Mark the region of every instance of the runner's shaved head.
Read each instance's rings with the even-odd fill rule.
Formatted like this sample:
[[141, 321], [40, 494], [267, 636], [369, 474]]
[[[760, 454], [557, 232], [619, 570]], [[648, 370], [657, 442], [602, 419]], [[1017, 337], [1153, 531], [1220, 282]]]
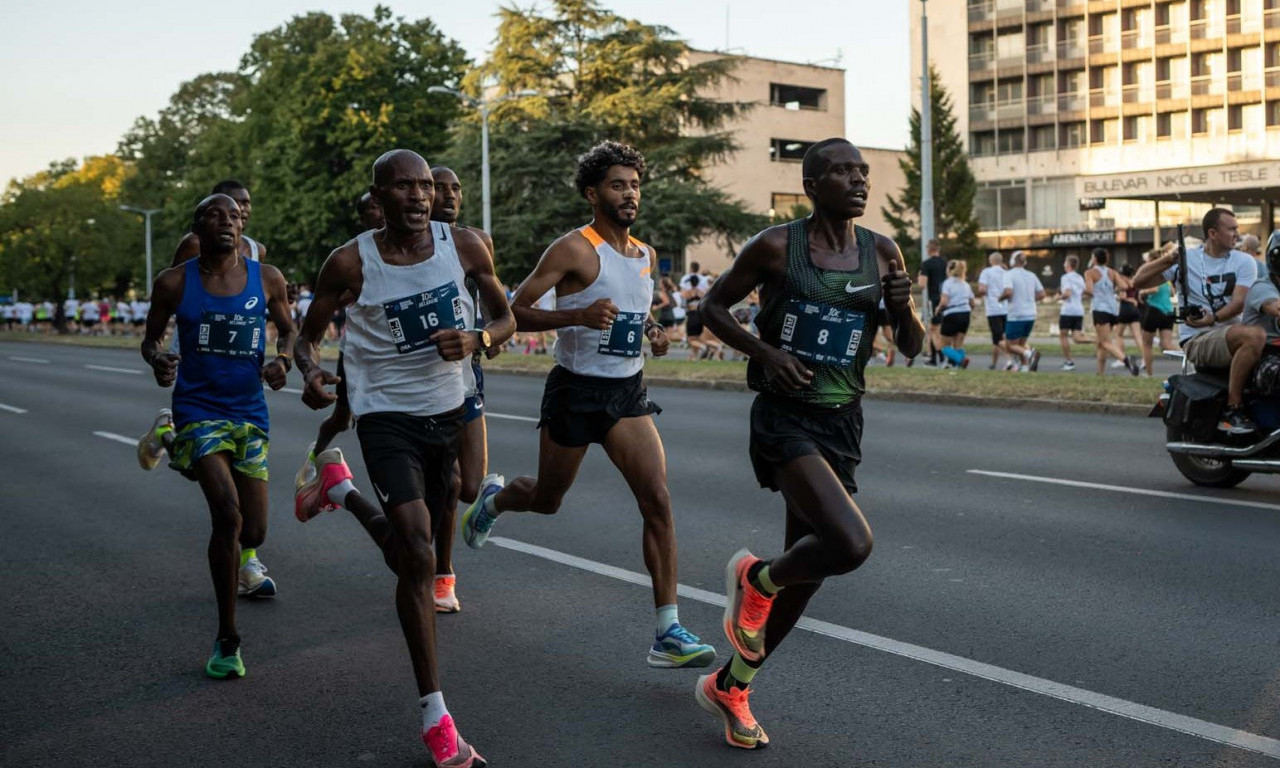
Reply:
[[194, 231], [195, 227], [207, 209], [219, 201], [224, 200], [230, 203], [230, 207], [238, 210], [238, 206], [234, 199], [228, 195], [221, 193], [216, 193], [208, 196], [201, 200], [197, 205], [194, 212], [192, 223], [192, 231]]
[[394, 180], [394, 169], [402, 163], [418, 163], [425, 167], [427, 164], [426, 160], [415, 151], [404, 149], [396, 149], [387, 152], [380, 156], [373, 164], [373, 185], [378, 186], [384, 186]]

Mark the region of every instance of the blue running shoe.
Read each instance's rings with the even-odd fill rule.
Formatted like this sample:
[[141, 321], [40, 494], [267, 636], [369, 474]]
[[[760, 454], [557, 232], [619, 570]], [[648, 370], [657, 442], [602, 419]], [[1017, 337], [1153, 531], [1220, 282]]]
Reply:
[[660, 668], [705, 667], [713, 663], [716, 657], [716, 652], [713, 646], [701, 642], [700, 638], [677, 623], [670, 626], [663, 635], [657, 638], [647, 657], [648, 666]]
[[482, 480], [481, 488], [476, 500], [467, 508], [462, 517], [462, 531], [465, 544], [474, 549], [480, 549], [486, 541], [496, 521], [496, 517], [490, 516], [485, 509], [485, 501], [505, 488], [505, 477], [497, 474], [489, 474]]

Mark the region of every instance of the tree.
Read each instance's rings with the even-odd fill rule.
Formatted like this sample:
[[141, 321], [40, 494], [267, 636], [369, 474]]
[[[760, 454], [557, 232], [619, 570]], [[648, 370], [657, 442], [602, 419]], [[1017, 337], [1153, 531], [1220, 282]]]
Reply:
[[[936, 237], [942, 242], [943, 253], [949, 257], [980, 260], [981, 250], [977, 236], [979, 226], [974, 210], [976, 181], [968, 164], [964, 141], [957, 130], [952, 99], [931, 64], [930, 75], [932, 107], [933, 177]], [[919, 110], [913, 108], [910, 119], [911, 141], [906, 158], [898, 161], [905, 176], [905, 185], [897, 197], [891, 197], [882, 212], [894, 231], [894, 238], [903, 253], [909, 268], [917, 268], [920, 262], [921, 122]]]
[[[608, 138], [632, 144], [644, 152], [648, 169], [637, 236], [651, 243], [664, 256], [680, 255], [688, 244], [704, 236], [717, 236], [731, 253], [735, 244], [763, 227], [767, 222], [703, 179], [708, 166], [729, 159], [737, 147], [724, 126], [752, 105], [711, 100], [704, 92], [731, 75], [736, 62], [731, 56], [690, 65], [687, 44], [666, 27], [643, 24], [611, 13], [594, 0], [555, 0], [545, 14], [535, 9], [502, 8], [493, 56], [460, 82], [466, 92], [490, 98], [534, 89], [539, 96], [500, 103], [491, 115], [491, 147], [493, 226], [500, 272], [511, 283], [523, 279], [552, 240], [582, 223], [589, 210], [572, 183], [578, 154]], [[478, 221], [480, 148], [478, 118], [472, 113], [457, 127], [446, 161], [461, 176], [471, 195], [464, 211], [472, 223]]]
[[370, 17], [348, 14], [336, 19], [324, 13], [307, 13], [255, 38], [236, 72], [203, 75], [183, 85], [156, 119], [141, 118], [121, 142], [121, 154], [138, 168], [127, 191], [132, 205], [163, 206], [158, 239], [175, 243], [185, 233], [191, 210], [218, 180], [234, 177], [249, 186], [255, 198], [248, 233], [268, 243], [271, 261], [299, 280], [316, 273], [324, 257], [358, 230], [353, 203], [370, 184], [372, 162], [383, 152], [398, 147], [412, 148], [430, 159], [449, 143], [448, 128], [459, 108], [453, 102], [426, 97], [427, 86], [459, 80], [467, 64], [464, 51], [429, 20], [405, 21], [379, 5]]
[[118, 210], [118, 196], [129, 171], [119, 156], [88, 157], [82, 165], [72, 160], [54, 162], [47, 170], [10, 183], [0, 200], [0, 274], [9, 290], [17, 289], [22, 295], [56, 301], [65, 297], [73, 274], [80, 298], [97, 294], [122, 296], [134, 278], [142, 277], [142, 229], [131, 216]]

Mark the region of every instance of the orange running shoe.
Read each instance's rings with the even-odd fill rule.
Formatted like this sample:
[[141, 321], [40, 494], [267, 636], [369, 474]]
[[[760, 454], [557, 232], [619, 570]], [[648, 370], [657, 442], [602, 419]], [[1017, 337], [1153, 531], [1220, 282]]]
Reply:
[[454, 613], [460, 611], [460, 604], [455, 594], [456, 576], [452, 574], [443, 574], [435, 576], [433, 588], [435, 611], [439, 613]]
[[726, 595], [727, 599], [723, 622], [725, 634], [737, 652], [747, 661], [758, 662], [764, 658], [765, 638], [765, 627], [773, 602], [774, 597], [766, 596], [749, 583], [747, 574], [753, 565], [762, 561], [743, 548], [732, 557], [726, 567]]
[[748, 700], [750, 690], [731, 687], [729, 691], [721, 691], [716, 684], [717, 672], [699, 677], [695, 690], [696, 699], [703, 709], [719, 718], [724, 725], [726, 742], [733, 747], [745, 749], [757, 749], [767, 747], [770, 741], [764, 730], [756, 721], [750, 710]]

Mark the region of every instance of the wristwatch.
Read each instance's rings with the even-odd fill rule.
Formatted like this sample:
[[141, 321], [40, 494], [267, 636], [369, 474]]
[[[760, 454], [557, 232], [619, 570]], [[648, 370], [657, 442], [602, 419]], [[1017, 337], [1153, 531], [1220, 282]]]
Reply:
[[476, 332], [478, 336], [480, 344], [480, 351], [487, 351], [492, 345], [491, 337], [487, 330], [483, 329], [477, 329]]

